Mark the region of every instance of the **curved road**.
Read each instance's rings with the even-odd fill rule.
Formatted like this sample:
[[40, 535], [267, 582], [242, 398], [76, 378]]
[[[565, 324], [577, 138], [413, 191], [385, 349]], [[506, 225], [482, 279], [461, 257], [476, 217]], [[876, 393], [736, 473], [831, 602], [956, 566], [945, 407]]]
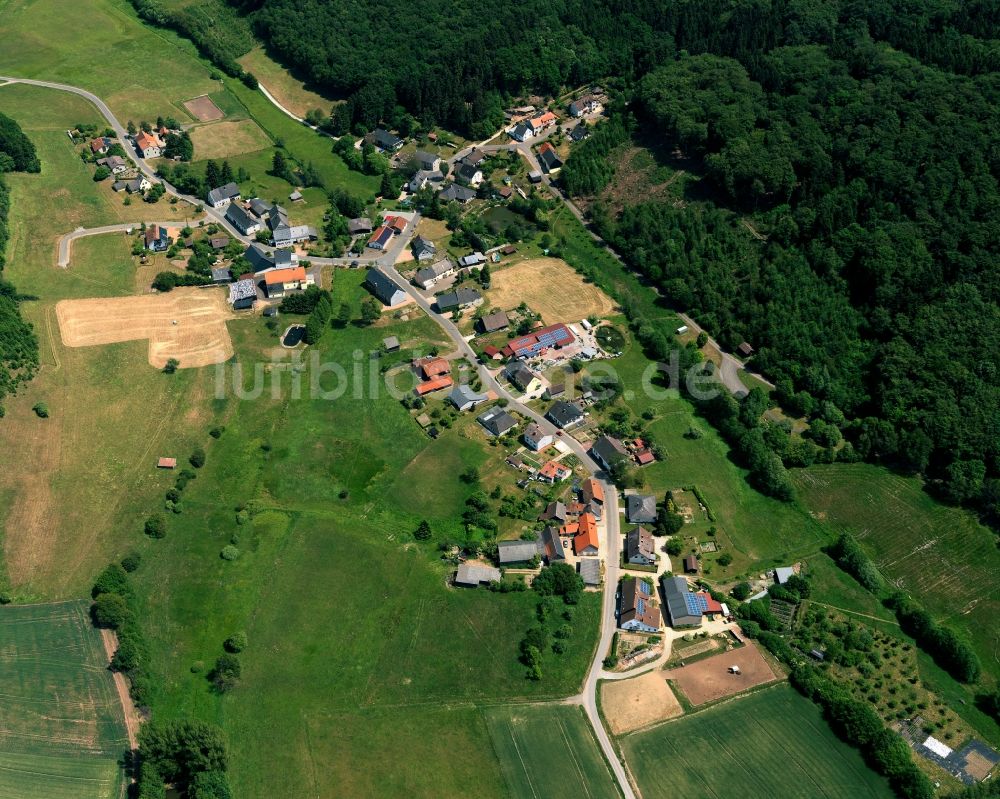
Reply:
[[616, 596], [619, 574], [621, 539], [617, 488], [609, 481], [601, 468], [579, 442], [565, 431], [560, 431], [543, 416], [513, 397], [479, 361], [478, 357], [451, 319], [434, 312], [429, 301], [392, 266], [386, 266], [381, 269], [396, 281], [423, 310], [446, 332], [462, 354], [474, 365], [483, 384], [508, 402], [508, 406], [536, 423], [547, 433], [565, 443], [573, 453], [601, 482], [605, 495], [604, 519], [606, 524], [605, 573], [605, 586], [603, 591], [600, 636], [595, 655], [581, 693], [565, 701], [582, 705], [592, 725], [599, 743], [625, 799], [637, 799], [631, 782], [613, 746], [598, 712], [596, 695], [598, 682], [603, 676], [603, 658], [609, 650], [615, 627]]

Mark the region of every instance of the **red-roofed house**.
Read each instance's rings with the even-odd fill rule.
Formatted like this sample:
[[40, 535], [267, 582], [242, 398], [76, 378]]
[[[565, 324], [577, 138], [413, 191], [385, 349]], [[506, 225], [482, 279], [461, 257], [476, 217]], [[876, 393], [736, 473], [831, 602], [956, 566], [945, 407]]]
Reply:
[[265, 288], [269, 298], [283, 297], [286, 291], [304, 288], [308, 283], [308, 276], [303, 266], [269, 270], [264, 275]]
[[647, 450], [642, 450], [636, 454], [636, 460], [639, 465], [642, 466], [648, 465], [655, 462], [655, 458], [651, 451]]
[[604, 501], [604, 493], [602, 485], [595, 478], [589, 478], [584, 481], [581, 492], [584, 503], [596, 502], [603, 505]]
[[155, 158], [160, 156], [163, 148], [163, 142], [153, 134], [142, 131], [134, 137], [136, 149], [143, 158]]
[[579, 517], [578, 528], [578, 532], [573, 541], [574, 550], [577, 555], [594, 555], [598, 554], [599, 544], [596, 519], [592, 513], [584, 513]]
[[418, 395], [423, 396], [432, 392], [453, 386], [453, 380], [450, 374], [434, 378], [420, 384], [415, 388]]
[[428, 356], [414, 361], [414, 366], [418, 369], [425, 379], [430, 379], [442, 375], [450, 373], [451, 369], [450, 364], [445, 358], [433, 356]]
[[546, 111], [540, 115], [531, 119], [528, 123], [536, 134], [541, 131], [546, 129], [557, 122], [557, 116], [552, 111]]
[[574, 342], [574, 336], [565, 324], [561, 323], [541, 328], [530, 334], [512, 340], [501, 350], [505, 355], [520, 357], [532, 357], [549, 348], [557, 349], [570, 344]]
[[487, 345], [483, 350], [483, 354], [487, 357], [493, 360], [499, 360], [502, 358], [502, 354], [500, 350], [496, 347], [492, 345]]
[[556, 461], [547, 461], [538, 471], [536, 476], [540, 481], [552, 484], [559, 482], [566, 479], [572, 474], [572, 470]]

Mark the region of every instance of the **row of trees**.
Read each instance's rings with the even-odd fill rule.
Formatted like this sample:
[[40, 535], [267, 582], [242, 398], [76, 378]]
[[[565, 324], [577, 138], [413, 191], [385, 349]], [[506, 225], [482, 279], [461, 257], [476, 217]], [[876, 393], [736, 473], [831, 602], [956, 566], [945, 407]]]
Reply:
[[40, 166], [33, 143], [23, 132], [17, 122], [4, 114], [0, 114], [0, 418], [4, 416], [3, 399], [9, 394], [14, 393], [19, 385], [30, 380], [34, 375], [39, 365], [38, 342], [31, 325], [22, 318], [20, 311], [21, 297], [13, 285], [3, 279], [6, 247], [9, 240], [8, 218], [10, 207], [10, 192], [2, 174], [11, 171], [39, 172]]

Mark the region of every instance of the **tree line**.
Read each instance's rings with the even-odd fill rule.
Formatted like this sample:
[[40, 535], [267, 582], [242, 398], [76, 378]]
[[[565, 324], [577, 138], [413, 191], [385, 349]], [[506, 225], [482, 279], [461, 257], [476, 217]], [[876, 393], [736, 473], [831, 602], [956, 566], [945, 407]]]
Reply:
[[6, 248], [10, 237], [9, 223], [10, 191], [3, 177], [7, 171], [40, 172], [41, 166], [33, 144], [14, 119], [0, 113], [0, 419], [4, 416], [3, 399], [17, 390], [18, 386], [32, 379], [39, 365], [38, 342], [31, 324], [25, 321], [21, 314], [20, 305], [25, 298], [19, 295], [15, 287], [3, 278]]

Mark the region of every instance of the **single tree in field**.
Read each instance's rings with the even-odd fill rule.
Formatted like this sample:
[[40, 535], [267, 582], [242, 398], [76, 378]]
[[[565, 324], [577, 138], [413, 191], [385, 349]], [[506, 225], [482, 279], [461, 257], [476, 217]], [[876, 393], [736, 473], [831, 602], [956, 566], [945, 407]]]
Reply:
[[414, 537], [418, 540], [423, 541], [429, 540], [432, 534], [430, 525], [426, 520], [422, 520], [418, 527], [414, 533]]
[[361, 321], [366, 325], [370, 325], [380, 318], [381, 312], [377, 301], [373, 298], [369, 298], [362, 303], [361, 312]]
[[163, 368], [163, 372], [168, 374], [172, 374], [176, 371], [179, 366], [179, 360], [175, 358], [169, 358]]

